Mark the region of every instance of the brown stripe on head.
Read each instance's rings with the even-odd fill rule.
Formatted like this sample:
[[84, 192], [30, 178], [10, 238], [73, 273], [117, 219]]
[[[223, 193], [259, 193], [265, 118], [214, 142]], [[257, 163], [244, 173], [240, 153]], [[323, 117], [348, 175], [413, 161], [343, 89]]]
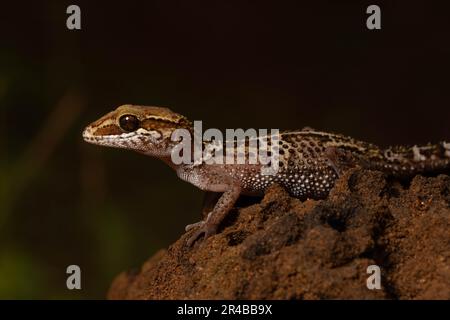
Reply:
[[142, 121], [145, 119], [161, 120], [166, 122], [170, 122], [176, 124], [180, 123], [187, 120], [185, 117], [172, 111], [168, 108], [164, 107], [149, 106], [131, 105], [122, 105], [115, 110], [119, 116], [126, 114], [131, 114], [136, 116]]
[[96, 128], [94, 132], [93, 130], [93, 134], [97, 136], [116, 135], [118, 135], [124, 132], [120, 127], [115, 124], [107, 124], [105, 125], [101, 125], [97, 127]]
[[129, 105], [122, 105], [115, 110], [107, 114], [91, 124], [87, 127], [86, 132], [89, 132], [93, 136], [118, 135], [128, 131], [122, 128], [120, 122], [121, 118], [128, 115], [137, 118], [139, 127], [151, 131], [168, 132], [178, 128], [185, 128], [190, 129], [192, 126], [191, 122], [183, 116], [174, 112], [169, 109], [164, 107]]
[[117, 113], [118, 113], [117, 117], [119, 118], [123, 115], [130, 114], [136, 116], [140, 121], [140, 127], [141, 127], [147, 130], [171, 130], [179, 128], [191, 128], [192, 126], [191, 122], [185, 117], [179, 114], [172, 111], [168, 108], [164, 107], [148, 106], [124, 105], [116, 109]]

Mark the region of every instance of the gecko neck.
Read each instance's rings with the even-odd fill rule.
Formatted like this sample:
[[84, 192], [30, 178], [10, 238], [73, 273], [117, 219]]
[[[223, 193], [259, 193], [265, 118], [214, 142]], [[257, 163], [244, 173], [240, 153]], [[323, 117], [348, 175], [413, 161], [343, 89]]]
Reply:
[[[163, 145], [165, 146], [154, 147], [145, 151], [139, 151], [142, 153], [147, 156], [157, 158], [161, 160], [168, 165], [168, 166], [176, 171], [181, 167], [184, 165], [182, 164], [175, 164], [172, 159], [172, 153], [176, 145], [176, 143], [172, 141], [168, 141]], [[191, 145], [191, 157], [193, 157], [193, 142]]]

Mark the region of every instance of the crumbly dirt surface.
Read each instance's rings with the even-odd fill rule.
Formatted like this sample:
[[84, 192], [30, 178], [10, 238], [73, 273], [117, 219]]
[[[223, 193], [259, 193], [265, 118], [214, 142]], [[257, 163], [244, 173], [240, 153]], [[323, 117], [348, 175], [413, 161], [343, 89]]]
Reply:
[[[114, 279], [108, 294], [108, 299], [450, 299], [450, 177], [445, 175], [434, 177], [417, 176], [404, 184], [388, 179], [380, 172], [355, 169], [348, 172], [341, 177], [327, 199], [301, 201], [291, 197], [280, 187], [272, 186], [260, 203], [234, 210], [223, 223], [217, 235], [196, 243], [191, 249], [185, 245], [190, 233], [184, 235], [166, 250], [161, 250], [147, 261], [137, 273], [123, 272]], [[368, 265], [378, 265], [381, 270], [381, 289], [369, 290], [366, 286]]]

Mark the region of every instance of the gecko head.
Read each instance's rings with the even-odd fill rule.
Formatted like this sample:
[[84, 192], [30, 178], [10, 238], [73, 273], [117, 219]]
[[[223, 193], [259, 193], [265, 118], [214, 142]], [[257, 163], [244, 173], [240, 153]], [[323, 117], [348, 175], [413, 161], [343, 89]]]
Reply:
[[172, 133], [175, 129], [184, 128], [190, 130], [191, 124], [185, 117], [170, 110], [164, 107], [127, 105], [122, 105], [115, 110], [105, 115], [85, 128], [83, 135], [84, 140], [90, 143], [106, 146], [120, 148], [129, 149], [154, 156], [161, 156], [170, 154], [171, 137]]

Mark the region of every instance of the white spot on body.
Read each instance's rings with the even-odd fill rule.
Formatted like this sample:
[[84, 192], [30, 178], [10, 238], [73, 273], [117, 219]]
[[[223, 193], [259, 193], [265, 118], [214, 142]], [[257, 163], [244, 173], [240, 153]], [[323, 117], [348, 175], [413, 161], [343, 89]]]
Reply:
[[413, 159], [415, 162], [424, 161], [426, 160], [426, 157], [420, 153], [420, 148], [416, 145], [414, 145], [412, 149], [414, 158]]

